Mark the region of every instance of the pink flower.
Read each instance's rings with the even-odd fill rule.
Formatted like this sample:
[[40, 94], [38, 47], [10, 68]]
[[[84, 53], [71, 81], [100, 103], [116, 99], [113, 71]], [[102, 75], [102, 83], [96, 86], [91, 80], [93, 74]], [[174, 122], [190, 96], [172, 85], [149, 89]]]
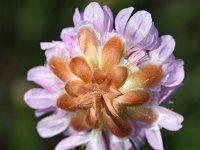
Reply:
[[100, 149], [98, 150], [117, 149], [125, 150], [132, 148], [139, 149], [146, 139], [152, 147], [157, 150], [164, 150], [160, 129], [163, 128], [173, 131], [179, 130], [182, 126], [183, 116], [158, 105], [169, 102], [169, 97], [181, 84], [184, 78], [184, 74], [183, 61], [176, 59], [172, 53], [175, 47], [175, 41], [172, 36], [166, 35], [159, 37], [158, 32], [152, 21], [151, 14], [145, 11], [139, 11], [132, 15], [133, 9], [132, 7], [121, 10], [114, 20], [111, 9], [106, 6], [101, 7], [98, 3], [93, 2], [86, 7], [83, 13], [76, 9], [73, 19], [74, 23], [74, 27], [62, 29], [61, 37], [62, 41], [57, 41], [41, 43], [41, 47], [45, 52], [47, 61], [45, 65], [33, 68], [28, 73], [28, 80], [32, 81], [41, 86], [41, 88], [35, 88], [30, 90], [25, 94], [24, 99], [27, 105], [34, 109], [36, 116], [41, 116], [47, 113], [52, 114], [38, 122], [37, 128], [39, 135], [44, 138], [48, 138], [56, 135], [62, 133], [66, 136], [55, 148], [57, 150], [64, 150], [73, 148], [77, 146], [85, 144], [87, 150]]

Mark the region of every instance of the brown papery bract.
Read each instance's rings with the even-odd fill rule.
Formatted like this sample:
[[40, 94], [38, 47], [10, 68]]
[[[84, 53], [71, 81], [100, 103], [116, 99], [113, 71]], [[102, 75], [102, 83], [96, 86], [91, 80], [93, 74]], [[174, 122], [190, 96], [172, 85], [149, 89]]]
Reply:
[[157, 64], [150, 64], [140, 68], [140, 70], [132, 74], [133, 79], [134, 77], [134, 81], [135, 81], [137, 86], [140, 87], [148, 88], [153, 86], [160, 82], [163, 77], [163, 70], [161, 66]]
[[70, 63], [70, 68], [75, 75], [80, 78], [84, 81], [86, 82], [90, 82], [92, 80], [93, 72], [88, 64], [84, 58], [78, 57], [76, 57], [72, 59]]
[[156, 111], [155, 113], [153, 110], [153, 109], [145, 107], [146, 106], [142, 106], [140, 107], [132, 108], [128, 108], [128, 111], [127, 112], [129, 116], [137, 120], [150, 124], [156, 121], [157, 117]]
[[69, 63], [66, 61], [67, 60], [61, 57], [56, 56], [54, 57], [50, 60], [49, 65], [54, 74], [63, 81], [69, 80], [73, 78], [73, 74], [72, 74], [70, 69], [68, 65]]
[[88, 128], [87, 127], [85, 120], [87, 112], [84, 110], [78, 110], [72, 118], [70, 122], [70, 125], [77, 131], [82, 131]]
[[122, 38], [120, 37], [113, 37], [107, 41], [107, 42], [104, 46], [102, 53], [102, 66], [105, 71], [109, 71], [113, 69], [112, 68], [116, 65], [119, 64], [122, 57], [122, 56], [124, 49], [124, 42]]
[[88, 27], [82, 27], [79, 31], [79, 37], [78, 35], [79, 39], [80, 49], [82, 50], [88, 61], [93, 67], [97, 67], [98, 65], [98, 59], [97, 44], [97, 40], [96, 35], [94, 31]]

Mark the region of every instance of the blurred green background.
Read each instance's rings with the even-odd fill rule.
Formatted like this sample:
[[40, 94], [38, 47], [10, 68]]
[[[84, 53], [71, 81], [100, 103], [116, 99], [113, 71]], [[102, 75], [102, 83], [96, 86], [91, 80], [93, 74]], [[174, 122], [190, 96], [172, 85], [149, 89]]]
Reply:
[[[32, 110], [25, 105], [23, 101], [23, 93], [34, 85], [26, 81], [26, 73], [31, 67], [44, 64], [45, 59], [44, 52], [40, 50], [39, 43], [43, 41], [59, 40], [60, 31], [65, 27], [72, 26], [72, 16], [76, 7], [82, 9], [91, 1], [85, 0], [8, 0], [6, 1], [0, 0], [0, 48], [1, 52], [0, 67], [2, 69], [0, 72], [0, 150], [51, 150], [62, 137], [63, 135], [48, 139], [43, 139], [39, 137], [36, 131], [36, 124], [38, 120], [34, 115]], [[108, 5], [113, 11], [115, 15], [121, 9], [126, 7], [133, 6], [138, 10], [146, 10], [152, 13], [153, 19], [161, 35], [164, 34], [170, 34], [175, 37], [177, 44], [175, 54], [178, 58], [184, 59], [185, 65], [186, 77], [184, 81], [184, 86], [173, 95], [174, 104], [168, 106], [175, 109], [178, 112], [184, 115], [185, 119], [183, 129], [177, 132], [169, 132], [163, 129], [163, 139], [166, 150], [200, 150], [200, 59], [200, 0], [106, 0], [99, 0], [100, 3]], [[152, 149], [148, 146], [145, 146], [141, 149]]]

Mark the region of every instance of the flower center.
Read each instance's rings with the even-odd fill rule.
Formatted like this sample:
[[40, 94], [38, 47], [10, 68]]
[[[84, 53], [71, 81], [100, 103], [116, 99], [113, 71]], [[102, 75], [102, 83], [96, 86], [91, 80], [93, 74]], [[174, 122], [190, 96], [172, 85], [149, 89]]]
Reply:
[[124, 47], [124, 42], [121, 37], [112, 37], [106, 42], [102, 50], [102, 53], [99, 57], [95, 32], [87, 27], [83, 27], [79, 33], [79, 37], [80, 47], [83, 52], [84, 56], [75, 57], [69, 60], [62, 57], [53, 57], [49, 63], [49, 65], [53, 73], [65, 83], [65, 93], [58, 98], [57, 103], [57, 107], [75, 113], [71, 120], [71, 126], [75, 129], [79, 131], [87, 129], [103, 128], [104, 130], [109, 129], [114, 134], [119, 137], [124, 137], [131, 134], [134, 126], [127, 119], [131, 117], [137, 120], [147, 123], [151, 123], [155, 121], [157, 116], [152, 109], [145, 106], [143, 106], [150, 98], [149, 88], [159, 83], [163, 76], [163, 71], [160, 65], [154, 64], [150, 64], [140, 67], [138, 71], [132, 72], [126, 66], [122, 66], [120, 63], [123, 53]]

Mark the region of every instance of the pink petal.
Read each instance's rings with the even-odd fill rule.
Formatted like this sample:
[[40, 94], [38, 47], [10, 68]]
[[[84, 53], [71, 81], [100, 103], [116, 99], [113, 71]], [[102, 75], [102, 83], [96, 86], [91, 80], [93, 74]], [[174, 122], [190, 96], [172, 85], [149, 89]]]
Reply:
[[109, 32], [107, 31], [112, 31], [113, 27], [113, 16], [112, 12], [110, 8], [106, 6], [103, 6], [104, 16], [104, 31]]
[[42, 66], [38, 66], [33, 68], [28, 71], [27, 80], [32, 81], [38, 84], [44, 88], [50, 91], [53, 91], [60, 90], [59, 85], [60, 87], [61, 82], [50, 70], [48, 67]]
[[112, 150], [117, 150], [115, 149], [120, 150], [128, 150], [132, 148], [132, 146], [129, 140], [130, 139], [121, 139], [117, 142], [111, 143], [110, 148]]
[[103, 6], [104, 13], [105, 12], [108, 14], [109, 18], [109, 19], [113, 24], [114, 17], [113, 19], [113, 14], [110, 8], [106, 6]]
[[164, 81], [163, 85], [167, 87], [169, 87], [178, 86], [183, 80], [185, 76], [183, 64], [185, 63], [181, 60], [174, 60], [174, 61], [170, 63], [170, 64], [166, 69], [166, 71], [165, 71], [167, 75], [165, 79], [164, 80]]
[[160, 97], [159, 104], [164, 103], [162, 102], [166, 102], [165, 101], [175, 90], [176, 92], [176, 88], [177, 89], [181, 86], [178, 86], [174, 87], [163, 87], [161, 88]]
[[[70, 57], [70, 54], [68, 50], [68, 42], [65, 41], [63, 42], [61, 41], [54, 41], [50, 43], [47, 42], [43, 42], [39, 45], [41, 45], [41, 49], [45, 50], [45, 54], [47, 58], [47, 63], [53, 56], [57, 55], [58, 56], [66, 57], [66, 58]], [[66, 35], [64, 38], [65, 33], [62, 38], [64, 39], [62, 40], [66, 40]], [[67, 43], [63, 43], [65, 42], [66, 42]]]
[[156, 130], [150, 129], [146, 129], [145, 132], [148, 143], [150, 144], [153, 149], [158, 150], [164, 150], [163, 145], [162, 137], [160, 131], [160, 129], [154, 129]]
[[159, 125], [160, 125], [166, 129], [172, 131], [176, 131], [180, 129], [181, 128], [182, 128], [181, 122], [182, 124], [184, 117], [179, 114], [172, 111], [166, 108], [159, 106], [157, 106], [157, 108], [159, 111], [160, 115], [159, 122], [158, 121]]
[[146, 52], [142, 50], [138, 50], [138, 51], [133, 52], [129, 58], [128, 58], [131, 62], [135, 64], [139, 64], [143, 62], [148, 59], [149, 59], [147, 53]]
[[52, 115], [47, 117], [38, 122], [37, 126], [37, 130], [40, 136], [44, 138], [48, 138], [56, 135], [62, 132], [67, 128], [69, 124], [69, 119], [71, 119], [67, 116], [62, 114], [63, 115], [59, 114], [54, 114]]
[[79, 25], [82, 20], [82, 16], [78, 9], [78, 7], [75, 11], [73, 18], [73, 21], [75, 26]]
[[119, 12], [116, 17], [115, 22], [115, 27], [118, 32], [122, 34], [124, 34], [124, 31], [126, 27], [128, 21], [134, 9], [133, 7], [129, 7], [129, 8], [124, 9]]
[[94, 131], [92, 132], [91, 133], [92, 139], [89, 141], [86, 147], [86, 150], [107, 150], [105, 143], [103, 138], [102, 133], [101, 131]]
[[42, 42], [41, 41], [40, 46], [42, 50], [46, 50], [49, 49], [54, 48], [55, 45], [51, 42]]
[[100, 5], [96, 2], [93, 2], [91, 3], [86, 7], [83, 15], [84, 21], [87, 21], [93, 24], [97, 29], [97, 31], [99, 31], [101, 33], [105, 32], [104, 31], [104, 25], [105, 27], [104, 20], [105, 20], [104, 16], [104, 12]]
[[28, 91], [27, 91], [24, 97], [24, 99], [27, 105], [32, 108], [35, 109], [45, 109], [50, 107], [54, 105], [54, 98], [52, 94], [46, 90], [45, 89], [35, 88], [36, 89], [32, 89]]
[[138, 46], [138, 49], [147, 50], [149, 50], [155, 47], [156, 45], [157, 47], [158, 41], [157, 43], [158, 39], [158, 31], [154, 25], [153, 22], [151, 28], [148, 33], [145, 37], [144, 37], [142, 41], [138, 43], [136, 49]]
[[172, 53], [174, 51], [175, 45], [175, 41], [173, 37], [169, 35], [163, 35], [165, 36], [161, 36], [159, 40], [160, 40], [161, 44], [160, 42], [160, 46], [156, 49], [150, 52], [150, 55], [152, 58], [156, 58], [161, 61], [165, 61]]
[[65, 36], [67, 35], [72, 37], [76, 36], [76, 32], [74, 28], [64, 28], [62, 31], [60, 36], [63, 41], [65, 41]]
[[40, 117], [45, 114], [48, 113], [52, 112], [56, 109], [53, 107], [49, 107], [51, 108], [43, 109], [39, 109], [35, 110], [34, 114], [35, 114], [36, 117]]
[[126, 34], [128, 38], [132, 39], [133, 43], [134, 41], [134, 45], [135, 45], [143, 40], [147, 35], [151, 29], [152, 25], [152, 21], [151, 14], [145, 11], [139, 11], [135, 13], [130, 19], [127, 25], [125, 30], [125, 34]]
[[55, 149], [56, 150], [68, 150], [83, 144], [86, 144], [91, 138], [89, 134], [85, 134], [81, 135], [76, 135], [70, 136], [64, 139], [58, 143]]

